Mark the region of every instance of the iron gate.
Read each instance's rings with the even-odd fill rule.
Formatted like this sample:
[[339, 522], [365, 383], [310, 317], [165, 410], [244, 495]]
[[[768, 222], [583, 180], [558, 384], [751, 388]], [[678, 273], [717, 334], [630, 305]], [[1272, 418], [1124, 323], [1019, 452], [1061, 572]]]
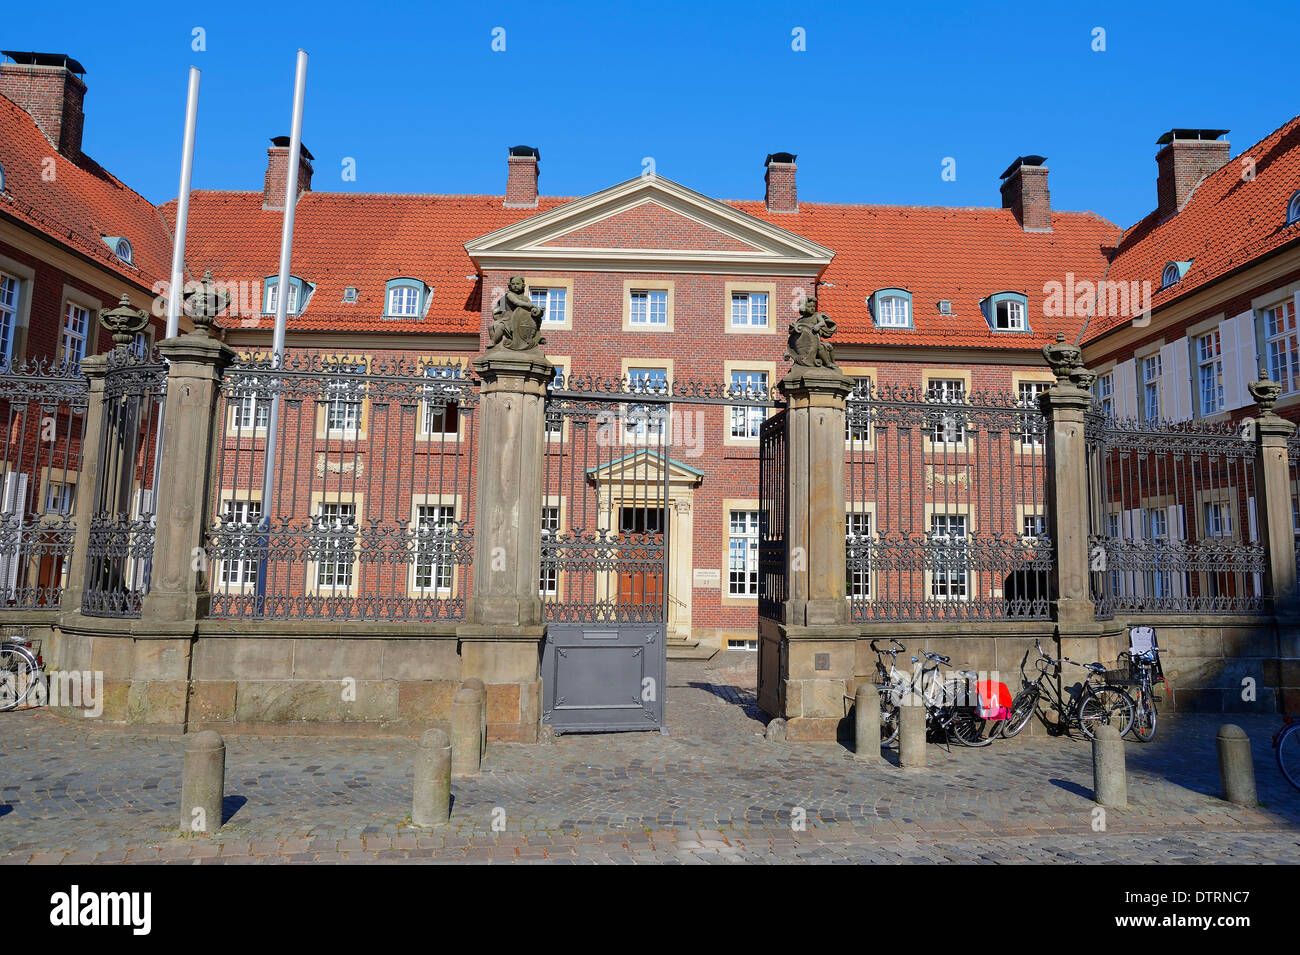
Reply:
[[546, 408], [540, 587], [547, 635], [543, 650], [543, 721], [559, 732], [657, 730], [663, 726], [668, 602], [669, 465], [672, 434], [671, 393], [666, 380], [615, 381], [587, 378], [565, 382], [560, 376], [549, 393]]

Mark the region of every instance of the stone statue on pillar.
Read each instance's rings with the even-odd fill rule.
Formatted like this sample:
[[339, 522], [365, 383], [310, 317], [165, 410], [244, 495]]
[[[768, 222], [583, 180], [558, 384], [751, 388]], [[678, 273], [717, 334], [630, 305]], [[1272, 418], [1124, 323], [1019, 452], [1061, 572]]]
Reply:
[[789, 345], [784, 357], [793, 362], [796, 368], [792, 370], [792, 376], [800, 368], [824, 368], [838, 373], [839, 369], [834, 360], [832, 347], [829, 340], [836, 333], [837, 325], [829, 316], [818, 310], [817, 298], [805, 298], [799, 308], [799, 316], [789, 326]]
[[489, 349], [503, 348], [514, 351], [529, 351], [545, 343], [546, 339], [538, 334], [545, 307], [534, 305], [523, 275], [510, 277], [507, 290], [493, 305], [493, 320], [489, 327]]

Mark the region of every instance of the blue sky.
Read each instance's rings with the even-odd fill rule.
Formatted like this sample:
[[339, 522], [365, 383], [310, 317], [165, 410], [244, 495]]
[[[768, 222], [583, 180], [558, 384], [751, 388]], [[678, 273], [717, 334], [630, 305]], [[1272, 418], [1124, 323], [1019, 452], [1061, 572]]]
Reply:
[[[579, 3], [367, 4], [326, 0], [302, 6], [269, 2], [190, 5], [139, 0], [128, 7], [96, 3], [75, 11], [15, 3], [0, 23], [0, 48], [67, 52], [87, 68], [85, 150], [154, 202], [175, 196], [188, 66], [203, 70], [195, 188], [260, 189], [269, 136], [288, 133], [295, 49], [310, 53], [304, 141], [316, 156], [317, 189], [370, 192], [501, 193], [507, 146], [523, 143], [541, 148], [543, 193], [581, 196], [636, 175], [650, 156], [660, 174], [718, 198], [762, 198], [763, 157], [774, 150], [798, 153], [801, 200], [936, 205], [998, 205], [998, 175], [1019, 154], [1047, 155], [1054, 208], [1092, 210], [1127, 225], [1155, 206], [1155, 138], [1170, 127], [1229, 127], [1235, 154], [1300, 111], [1294, 94], [1300, 3], [1231, 4], [1189, 0], [1177, 4], [805, 3]], [[341, 179], [343, 157], [356, 160], [356, 182]], [[944, 157], [956, 159], [956, 181], [941, 179]], [[205, 30], [206, 52], [192, 51], [194, 28]], [[505, 52], [491, 50], [496, 27], [505, 28]], [[1105, 52], [1092, 51], [1096, 27], [1105, 29]], [[791, 49], [794, 29], [804, 30], [806, 50]]]

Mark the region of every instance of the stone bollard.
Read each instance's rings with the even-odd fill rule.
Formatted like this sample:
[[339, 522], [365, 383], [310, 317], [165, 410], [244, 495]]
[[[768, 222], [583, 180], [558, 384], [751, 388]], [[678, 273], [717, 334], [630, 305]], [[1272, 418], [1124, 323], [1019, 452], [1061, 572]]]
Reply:
[[1237, 724], [1225, 724], [1219, 729], [1216, 740], [1219, 770], [1223, 791], [1223, 798], [1229, 802], [1246, 807], [1256, 807], [1258, 803], [1256, 784], [1250, 741], [1245, 731]]
[[184, 739], [184, 757], [180, 811], [180, 828], [183, 832], [200, 833], [214, 833], [222, 826], [224, 789], [225, 745], [219, 733], [212, 729], [186, 735]]
[[857, 687], [854, 704], [855, 718], [855, 759], [876, 761], [881, 758], [880, 697], [877, 687], [869, 682], [865, 682]]
[[1094, 781], [1094, 801], [1105, 808], [1127, 808], [1127, 788], [1124, 744], [1118, 727], [1112, 724], [1105, 724], [1097, 727], [1093, 745]]
[[454, 775], [476, 775], [480, 771], [481, 759], [480, 733], [481, 729], [481, 693], [471, 688], [462, 688], [454, 695], [451, 710], [452, 771]]
[[910, 702], [905, 698], [899, 709], [900, 732], [899, 737], [899, 763], [905, 769], [922, 768], [926, 765], [926, 707], [919, 703]]
[[412, 814], [412, 824], [419, 827], [435, 827], [445, 825], [450, 815], [452, 752], [451, 740], [443, 730], [434, 728], [423, 732], [417, 746]]
[[480, 693], [481, 700], [480, 715], [480, 754], [482, 759], [486, 754], [486, 686], [480, 678], [468, 678], [462, 682], [462, 688], [473, 689]]

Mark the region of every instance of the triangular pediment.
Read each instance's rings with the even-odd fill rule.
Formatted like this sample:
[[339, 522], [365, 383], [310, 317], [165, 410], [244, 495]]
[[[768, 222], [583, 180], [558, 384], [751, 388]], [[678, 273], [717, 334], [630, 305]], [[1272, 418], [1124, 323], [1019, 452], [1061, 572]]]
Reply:
[[666, 458], [662, 453], [646, 449], [642, 449], [629, 453], [606, 464], [588, 469], [587, 477], [596, 483], [648, 489], [651, 494], [663, 486], [665, 478], [664, 471], [668, 470], [667, 481], [670, 486], [698, 486], [704, 477], [703, 472], [670, 458]]
[[466, 251], [479, 268], [526, 271], [532, 269], [816, 275], [830, 262], [834, 252], [810, 240], [658, 176], [643, 176], [517, 222], [465, 244]]

